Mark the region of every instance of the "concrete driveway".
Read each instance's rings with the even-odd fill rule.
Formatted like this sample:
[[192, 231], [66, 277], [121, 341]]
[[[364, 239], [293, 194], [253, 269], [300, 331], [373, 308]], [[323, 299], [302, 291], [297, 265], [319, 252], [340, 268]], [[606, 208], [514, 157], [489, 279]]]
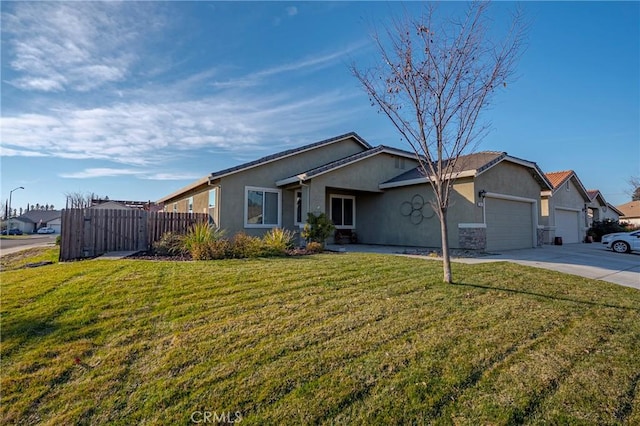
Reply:
[[505, 251], [498, 254], [483, 257], [462, 259], [455, 259], [458, 261], [471, 264], [484, 262], [507, 261], [529, 266], [547, 269], [580, 276], [609, 282], [640, 289], [640, 253], [622, 254], [605, 249], [603, 245], [599, 243], [588, 244], [578, 243], [559, 246], [547, 245], [539, 248]]
[[[577, 244], [566, 244], [561, 246], [547, 245], [537, 248], [506, 251], [490, 255], [471, 258], [454, 258], [453, 261], [470, 264], [504, 261], [512, 262], [528, 266], [537, 267], [604, 281], [635, 288], [640, 290], [640, 253], [624, 254], [615, 253], [605, 249], [603, 245], [599, 243], [587, 244], [579, 243]], [[414, 250], [415, 248], [396, 247], [354, 244], [356, 245], [331, 246], [327, 247], [338, 251], [359, 252], [372, 252], [394, 254], [398, 255]], [[433, 259], [438, 259], [430, 257], [410, 255], [411, 256]]]

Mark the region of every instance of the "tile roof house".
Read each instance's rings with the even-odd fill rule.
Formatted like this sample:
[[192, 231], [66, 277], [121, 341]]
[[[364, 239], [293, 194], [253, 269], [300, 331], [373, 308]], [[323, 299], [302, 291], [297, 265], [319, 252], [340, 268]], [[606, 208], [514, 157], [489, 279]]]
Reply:
[[640, 226], [640, 201], [632, 201], [615, 207], [622, 213], [620, 216], [620, 222], [624, 222], [633, 225]]
[[545, 174], [552, 186], [552, 190], [546, 190], [541, 192], [542, 204], [542, 211], [544, 230], [544, 243], [553, 243], [559, 238], [565, 243], [574, 243], [583, 242], [588, 228], [587, 213], [587, 206], [592, 201], [577, 175], [572, 169], [565, 171], [553, 172]]
[[[215, 224], [231, 235], [240, 232], [260, 236], [275, 226], [297, 231], [304, 225], [308, 213], [326, 213], [339, 230], [357, 231], [359, 243], [435, 247], [440, 246], [440, 224], [429, 203], [433, 194], [426, 177], [420, 170], [414, 153], [382, 145], [373, 148], [356, 133], [349, 133], [285, 151], [212, 173], [159, 200], [165, 211], [208, 213]], [[542, 243], [539, 225], [541, 218], [540, 192], [551, 189], [550, 183], [535, 163], [510, 156], [503, 152], [483, 152], [459, 158], [454, 171], [454, 182], [449, 211], [450, 244], [451, 248], [476, 248], [492, 250], [532, 247]]]
[[55, 233], [60, 233], [61, 223], [61, 218], [62, 214], [61, 210], [31, 210], [18, 217], [11, 219], [13, 228], [17, 228], [26, 233], [34, 233], [40, 228], [49, 226], [54, 229]]
[[597, 190], [586, 190], [590, 200], [587, 206], [588, 209], [587, 214], [587, 225], [589, 228], [594, 221], [603, 221], [605, 220], [618, 221], [622, 213], [615, 207], [609, 204], [604, 198], [604, 197], [600, 191], [596, 189]]

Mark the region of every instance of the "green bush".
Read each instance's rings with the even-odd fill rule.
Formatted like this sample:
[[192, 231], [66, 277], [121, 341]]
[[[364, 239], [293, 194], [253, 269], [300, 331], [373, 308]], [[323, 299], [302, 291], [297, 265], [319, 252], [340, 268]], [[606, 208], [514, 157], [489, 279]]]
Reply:
[[183, 242], [182, 240], [183, 236], [176, 234], [172, 232], [165, 232], [159, 240], [153, 243], [152, 248], [153, 253], [162, 256], [171, 256], [180, 254], [184, 252], [183, 247]]
[[60, 246], [61, 244], [61, 235], [57, 235], [55, 241], [55, 245]]
[[279, 256], [285, 255], [289, 249], [293, 248], [294, 235], [291, 231], [279, 228], [274, 228], [269, 231], [262, 239], [264, 255]]
[[325, 213], [321, 213], [317, 216], [312, 213], [308, 213], [307, 222], [305, 225], [301, 235], [308, 242], [315, 242], [320, 243], [323, 247], [325, 240], [335, 231], [335, 227], [331, 220], [327, 217]]
[[617, 221], [614, 221], [610, 219], [606, 219], [603, 221], [594, 221], [591, 227], [587, 232], [587, 236], [592, 236], [594, 241], [601, 242], [602, 236], [607, 234], [621, 232], [627, 232], [628, 230], [626, 226], [621, 224]]

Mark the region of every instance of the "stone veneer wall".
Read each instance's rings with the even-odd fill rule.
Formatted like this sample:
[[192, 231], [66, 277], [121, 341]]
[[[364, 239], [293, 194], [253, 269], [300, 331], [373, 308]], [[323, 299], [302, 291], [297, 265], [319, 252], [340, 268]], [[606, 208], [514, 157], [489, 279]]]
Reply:
[[483, 224], [478, 224], [478, 226], [473, 226], [473, 224], [469, 224], [465, 225], [459, 224], [458, 228], [459, 236], [459, 246], [461, 249], [480, 250], [486, 250], [486, 226]]
[[537, 231], [537, 246], [539, 247], [543, 246], [544, 242], [545, 229], [544, 226], [538, 226]]

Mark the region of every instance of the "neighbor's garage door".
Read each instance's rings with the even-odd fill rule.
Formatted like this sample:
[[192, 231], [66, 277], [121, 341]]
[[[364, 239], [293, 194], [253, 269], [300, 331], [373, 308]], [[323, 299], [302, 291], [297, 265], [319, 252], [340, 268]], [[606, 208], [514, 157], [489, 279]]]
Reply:
[[528, 202], [517, 201], [492, 198], [485, 198], [485, 210], [487, 231], [487, 250], [502, 250], [528, 248], [533, 247], [533, 229], [532, 204]]
[[556, 227], [555, 236], [558, 237], [562, 237], [563, 243], [576, 243], [580, 242], [579, 231], [579, 213], [580, 212], [560, 209], [555, 209], [555, 216]]

